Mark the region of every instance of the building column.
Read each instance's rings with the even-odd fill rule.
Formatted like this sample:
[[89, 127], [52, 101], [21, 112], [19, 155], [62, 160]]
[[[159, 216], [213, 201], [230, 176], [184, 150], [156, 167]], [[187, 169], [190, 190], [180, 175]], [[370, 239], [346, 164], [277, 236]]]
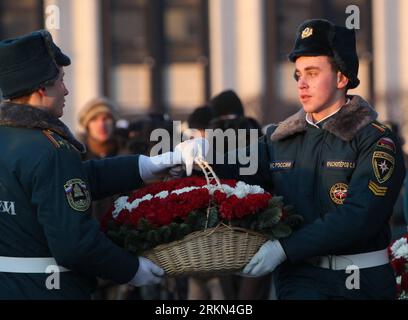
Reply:
[[[408, 7], [407, 1], [401, 0], [373, 0], [373, 21], [375, 21], [372, 32], [373, 36], [374, 62], [374, 98], [376, 111], [379, 112], [379, 121], [392, 121], [397, 123], [400, 127], [401, 133], [407, 141], [408, 135], [408, 115], [406, 111], [408, 102], [408, 75], [406, 71], [408, 68], [408, 61], [406, 60], [404, 52], [408, 51], [408, 39], [404, 38], [405, 31], [408, 27], [408, 23], [405, 18]], [[404, 146], [405, 152], [408, 152], [408, 144]]]
[[264, 26], [265, 28], [263, 9], [264, 9], [263, 0], [236, 0], [237, 12], [236, 24], [238, 37], [236, 46], [237, 58], [236, 56], [237, 82], [237, 89], [246, 107], [246, 115], [254, 117], [259, 120], [262, 119], [262, 98], [265, 88], [265, 71], [264, 67], [266, 64], [265, 58], [266, 46], [264, 42]]
[[[79, 129], [77, 116], [81, 108], [86, 102], [102, 93], [101, 29], [100, 24], [100, 0], [86, 0], [88, 1], [74, 0], [69, 1], [63, 0], [44, 0], [44, 9], [46, 13], [48, 5], [54, 5], [59, 8], [60, 22], [60, 28], [48, 30], [52, 33], [54, 40], [71, 59], [71, 65], [65, 69], [65, 82], [70, 93], [66, 98], [66, 106], [62, 120], [69, 126], [72, 131], [76, 131]], [[47, 21], [47, 16], [45, 13], [45, 21]]]
[[263, 27], [264, 29], [263, 16], [263, 0], [211, 0], [209, 3], [210, 37], [211, 95], [215, 95], [221, 91], [228, 89], [234, 89], [242, 99], [246, 107], [247, 114], [253, 116], [260, 116], [260, 111], [261, 95], [264, 89], [264, 73], [263, 75], [264, 58]]
[[228, 88], [235, 89], [237, 85], [236, 78], [236, 69], [237, 65], [236, 61], [237, 57], [236, 36], [236, 0], [211, 0], [209, 3], [209, 14], [210, 64], [211, 86], [210, 95], [212, 96]]

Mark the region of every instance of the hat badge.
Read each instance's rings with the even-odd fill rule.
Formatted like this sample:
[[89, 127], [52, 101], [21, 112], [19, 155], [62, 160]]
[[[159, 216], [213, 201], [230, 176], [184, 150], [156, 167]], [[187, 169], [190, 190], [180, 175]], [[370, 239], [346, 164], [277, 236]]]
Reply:
[[302, 31], [301, 38], [302, 39], [304, 39], [310, 37], [313, 33], [313, 28], [307, 27]]

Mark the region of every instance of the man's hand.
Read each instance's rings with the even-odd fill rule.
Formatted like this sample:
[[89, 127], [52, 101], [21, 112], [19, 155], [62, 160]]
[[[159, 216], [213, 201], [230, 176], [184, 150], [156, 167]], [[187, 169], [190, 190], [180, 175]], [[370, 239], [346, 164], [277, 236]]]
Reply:
[[286, 255], [283, 249], [278, 240], [268, 241], [262, 245], [258, 252], [254, 255], [250, 261], [244, 268], [240, 275], [248, 277], [259, 277], [271, 272], [281, 263], [286, 260]]
[[187, 140], [176, 146], [174, 152], [168, 152], [157, 156], [149, 157], [141, 155], [139, 158], [139, 169], [140, 175], [144, 182], [150, 182], [162, 178], [171, 169], [175, 170], [175, 167], [183, 165], [185, 168], [187, 175], [191, 175], [193, 167], [194, 161], [197, 157], [201, 157], [205, 158], [209, 148], [209, 144], [207, 140], [202, 138], [197, 138], [193, 139]]
[[143, 257], [139, 257], [139, 267], [137, 272], [133, 278], [129, 283], [130, 285], [137, 286], [142, 286], [160, 283], [164, 274], [164, 270], [155, 264], [150, 260]]

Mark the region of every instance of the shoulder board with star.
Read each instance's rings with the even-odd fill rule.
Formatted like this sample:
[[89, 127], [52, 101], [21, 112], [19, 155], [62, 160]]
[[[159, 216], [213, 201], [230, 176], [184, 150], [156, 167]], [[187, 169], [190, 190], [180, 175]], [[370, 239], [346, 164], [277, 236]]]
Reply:
[[68, 142], [60, 136], [51, 130], [46, 129], [41, 131], [43, 132], [43, 133], [53, 145], [55, 148], [59, 149], [63, 148], [64, 149], [71, 149], [71, 146], [69, 142]]

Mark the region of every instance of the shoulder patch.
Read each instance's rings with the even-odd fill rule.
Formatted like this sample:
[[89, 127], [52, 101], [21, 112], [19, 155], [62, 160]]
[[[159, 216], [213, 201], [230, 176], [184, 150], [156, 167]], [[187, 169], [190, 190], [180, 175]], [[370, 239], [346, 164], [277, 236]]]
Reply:
[[89, 191], [86, 183], [81, 179], [72, 179], [67, 181], [64, 185], [64, 189], [67, 199], [68, 203], [73, 210], [80, 211], [85, 211], [89, 208], [91, 203], [91, 199]]
[[374, 173], [377, 180], [380, 184], [381, 184], [387, 181], [392, 175], [394, 169], [395, 163], [395, 158], [387, 152], [377, 151], [376, 150], [373, 154], [372, 159], [372, 164]]

